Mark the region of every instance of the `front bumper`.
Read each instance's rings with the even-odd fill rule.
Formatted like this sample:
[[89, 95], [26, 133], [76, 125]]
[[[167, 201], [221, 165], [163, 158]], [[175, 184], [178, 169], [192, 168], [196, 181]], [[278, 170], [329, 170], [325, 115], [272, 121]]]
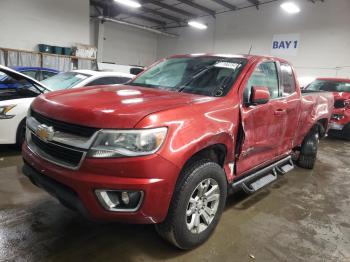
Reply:
[[19, 124], [21, 120], [20, 121], [19, 117], [15, 116], [14, 118], [8, 119], [0, 119], [0, 144], [15, 144], [16, 142], [16, 135], [18, 127]]
[[336, 122], [330, 122], [329, 127], [330, 130], [342, 131], [344, 127], [344, 125]]
[[350, 139], [350, 123], [347, 124], [334, 122], [330, 122], [330, 128], [328, 132], [329, 135], [331, 136], [340, 137], [348, 139]]
[[345, 108], [339, 108], [333, 110], [333, 114], [329, 124], [330, 128], [329, 132], [329, 135], [344, 138], [350, 139], [350, 110]]
[[[130, 158], [108, 159], [92, 159], [86, 158], [78, 170], [71, 170], [51, 163], [39, 157], [29, 149], [25, 142], [22, 152], [25, 164], [23, 170], [25, 175], [29, 177], [33, 183], [47, 191], [58, 199], [64, 204], [78, 211], [85, 216], [95, 220], [110, 221], [116, 221], [132, 223], [158, 223], [163, 221], [167, 214], [172, 195], [180, 169], [169, 161], [156, 154], [150, 156]], [[138, 210], [134, 212], [115, 212], [106, 210], [99, 201], [95, 194], [96, 189], [123, 190], [139, 190], [144, 193], [143, 200]]]

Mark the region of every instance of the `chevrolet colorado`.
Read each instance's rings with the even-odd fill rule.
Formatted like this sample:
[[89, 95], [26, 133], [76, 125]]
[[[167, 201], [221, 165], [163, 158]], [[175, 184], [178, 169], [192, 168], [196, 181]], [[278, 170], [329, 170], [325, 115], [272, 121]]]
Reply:
[[27, 118], [26, 142], [23, 146], [24, 173], [35, 184], [55, 196], [63, 205], [79, 211], [84, 215], [93, 219], [155, 224], [160, 235], [181, 249], [190, 249], [204, 242], [213, 232], [224, 209], [227, 194], [240, 189], [252, 194], [294, 168], [292, 156], [301, 167], [312, 168], [315, 163], [319, 138], [326, 134], [333, 107], [333, 94], [320, 92], [302, 95], [292, 67], [287, 61], [271, 57], [228, 55], [178, 55], [159, 61], [126, 85], [87, 88], [53, 92], [39, 96], [33, 103]]

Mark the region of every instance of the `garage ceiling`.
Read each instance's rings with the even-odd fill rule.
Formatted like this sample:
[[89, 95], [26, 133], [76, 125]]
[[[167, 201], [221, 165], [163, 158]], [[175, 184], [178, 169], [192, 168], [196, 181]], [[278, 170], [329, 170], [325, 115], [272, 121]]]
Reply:
[[252, 7], [259, 8], [260, 5], [276, 1], [279, 0], [137, 0], [143, 7], [135, 9], [125, 7], [111, 0], [90, 0], [90, 4], [94, 9], [94, 16], [100, 16], [118, 19], [127, 22], [152, 28], [163, 29], [187, 26], [187, 22], [191, 19], [207, 16], [215, 18], [216, 14], [233, 11], [245, 8]]

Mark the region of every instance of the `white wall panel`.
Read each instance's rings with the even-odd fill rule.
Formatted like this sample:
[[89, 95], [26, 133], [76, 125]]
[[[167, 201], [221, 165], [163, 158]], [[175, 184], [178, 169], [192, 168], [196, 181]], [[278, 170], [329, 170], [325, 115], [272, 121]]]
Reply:
[[253, 8], [217, 15], [216, 21], [209, 24], [208, 30], [204, 32], [189, 28], [174, 30], [182, 36], [176, 40], [170, 40], [163, 37], [159, 39], [158, 48], [158, 56], [161, 57], [177, 53], [215, 52], [220, 53], [247, 53], [253, 44], [252, 54], [270, 54], [273, 35], [278, 34], [300, 34], [300, 47], [296, 56], [290, 56], [284, 57], [295, 65], [300, 76], [335, 76], [350, 77], [350, 0], [327, 0], [323, 3], [314, 4], [309, 1], [301, 0], [294, 0], [301, 6], [301, 13], [294, 15], [289, 15], [283, 12], [279, 6], [281, 2], [260, 6], [259, 10]]
[[157, 58], [157, 35], [152, 33], [137, 29], [128, 26], [107, 22], [105, 24], [105, 29], [103, 48], [103, 62], [112, 62], [117, 64], [134, 65], [148, 65], [154, 62]]
[[70, 46], [75, 43], [89, 44], [90, 40], [89, 37], [89, 0], [6, 0], [0, 0], [0, 30], [1, 34], [0, 41], [0, 47], [22, 49], [33, 51], [37, 49], [37, 44], [42, 43], [61, 46]]

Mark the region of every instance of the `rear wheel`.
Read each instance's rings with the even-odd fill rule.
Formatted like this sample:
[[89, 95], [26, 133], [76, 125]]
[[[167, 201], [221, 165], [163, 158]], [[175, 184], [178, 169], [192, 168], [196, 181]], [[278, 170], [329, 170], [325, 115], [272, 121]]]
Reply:
[[181, 249], [191, 249], [201, 244], [207, 240], [213, 232], [221, 216], [225, 205], [227, 193], [227, 183], [224, 170], [217, 164], [208, 160], [195, 162], [189, 169], [185, 170], [183, 178], [176, 187], [166, 220], [163, 223], [156, 225], [157, 232], [164, 238], [176, 246]]
[[317, 155], [319, 140], [319, 133], [317, 129], [318, 128], [314, 128], [305, 138], [302, 144], [298, 161], [298, 165], [301, 167], [308, 169], [313, 169], [313, 168], [315, 164]]

